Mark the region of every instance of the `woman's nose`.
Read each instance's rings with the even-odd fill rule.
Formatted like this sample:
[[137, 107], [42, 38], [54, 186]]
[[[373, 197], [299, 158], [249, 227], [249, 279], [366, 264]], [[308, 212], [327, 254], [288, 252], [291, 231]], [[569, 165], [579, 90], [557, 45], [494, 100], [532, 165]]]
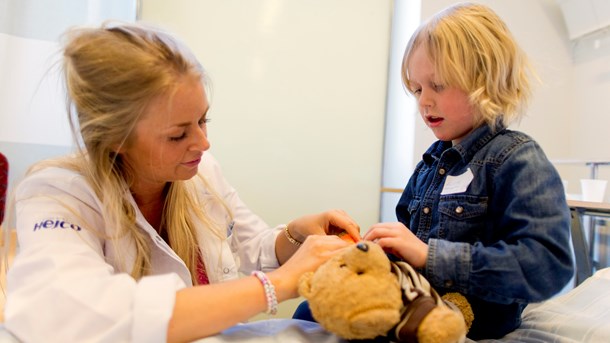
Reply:
[[210, 143], [207, 136], [207, 129], [205, 126], [197, 129], [197, 134], [193, 136], [195, 136], [195, 141], [193, 145], [192, 144], [192, 149], [194, 149], [200, 151], [205, 151], [209, 149], [210, 147]]

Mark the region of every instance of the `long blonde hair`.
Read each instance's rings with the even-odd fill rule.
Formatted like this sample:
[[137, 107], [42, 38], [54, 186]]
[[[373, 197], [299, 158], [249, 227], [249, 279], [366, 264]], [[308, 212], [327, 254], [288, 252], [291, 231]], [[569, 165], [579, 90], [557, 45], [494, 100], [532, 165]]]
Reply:
[[454, 86], [468, 93], [472, 104], [480, 115], [476, 124], [487, 123], [494, 128], [498, 120], [506, 125], [521, 118], [531, 95], [529, 76], [534, 74], [527, 57], [517, 44], [505, 23], [487, 6], [471, 3], [460, 3], [449, 7], [435, 15], [417, 29], [408, 43], [404, 54], [402, 66], [402, 79], [407, 89], [411, 91], [409, 64], [414, 51], [421, 46], [425, 48], [436, 69], [436, 75], [443, 85]]
[[[182, 77], [197, 78], [205, 85], [203, 69], [191, 52], [167, 33], [160, 30], [133, 24], [111, 24], [107, 23], [98, 28], [78, 28], [67, 31], [64, 49], [63, 67], [67, 91], [67, 103], [70, 122], [76, 137], [82, 139], [76, 145], [82, 148], [76, 158], [64, 159], [62, 165], [82, 173], [103, 204], [103, 214], [106, 221], [118, 229], [114, 238], [127, 236], [131, 238], [136, 248], [135, 262], [130, 274], [137, 279], [149, 274], [151, 265], [151, 250], [148, 235], [135, 224], [136, 210], [131, 204], [129, 187], [133, 179], [133, 174], [115, 151], [130, 139], [133, 129], [152, 99], [163, 94], [171, 94]], [[161, 226], [167, 230], [170, 246], [185, 263], [191, 272], [193, 283], [197, 284], [197, 263], [199, 251], [192, 215], [196, 216], [221, 239], [225, 237], [223, 231], [205, 215], [204, 207], [195, 191], [194, 180], [172, 182], [169, 186], [163, 210]]]

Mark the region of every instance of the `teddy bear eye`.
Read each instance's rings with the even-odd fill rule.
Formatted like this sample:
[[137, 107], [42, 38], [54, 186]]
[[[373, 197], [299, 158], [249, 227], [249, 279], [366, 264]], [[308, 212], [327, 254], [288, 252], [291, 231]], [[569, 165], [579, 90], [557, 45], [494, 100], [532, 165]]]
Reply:
[[338, 267], [343, 268], [347, 267], [347, 265], [346, 264], [342, 264]]
[[356, 274], [359, 275], [360, 275], [364, 274], [364, 270], [356, 270]]

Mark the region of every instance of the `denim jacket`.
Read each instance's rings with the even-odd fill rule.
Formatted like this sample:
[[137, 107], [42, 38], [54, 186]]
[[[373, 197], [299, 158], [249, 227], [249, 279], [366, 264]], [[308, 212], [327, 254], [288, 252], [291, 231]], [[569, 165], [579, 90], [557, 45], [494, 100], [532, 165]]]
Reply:
[[396, 209], [398, 219], [430, 247], [425, 268], [421, 271], [439, 293], [460, 292], [467, 297], [473, 308], [475, 320], [467, 336], [472, 339], [497, 338], [517, 328], [521, 322], [521, 312], [528, 303], [541, 301], [551, 297], [563, 288], [573, 275], [573, 264], [569, 239], [570, 216], [560, 176], [537, 143], [525, 134], [507, 129], [501, 125], [494, 131], [487, 125], [482, 125], [454, 147], [451, 142], [437, 141], [431, 146], [418, 164], [403, 193]]

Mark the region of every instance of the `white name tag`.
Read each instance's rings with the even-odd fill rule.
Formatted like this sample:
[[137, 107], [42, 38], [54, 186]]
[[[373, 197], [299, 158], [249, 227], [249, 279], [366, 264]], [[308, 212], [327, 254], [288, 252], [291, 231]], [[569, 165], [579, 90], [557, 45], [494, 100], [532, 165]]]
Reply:
[[474, 176], [471, 170], [468, 168], [463, 174], [456, 176], [447, 176], [445, 183], [442, 190], [441, 195], [447, 195], [451, 194], [462, 193], [466, 191]]

